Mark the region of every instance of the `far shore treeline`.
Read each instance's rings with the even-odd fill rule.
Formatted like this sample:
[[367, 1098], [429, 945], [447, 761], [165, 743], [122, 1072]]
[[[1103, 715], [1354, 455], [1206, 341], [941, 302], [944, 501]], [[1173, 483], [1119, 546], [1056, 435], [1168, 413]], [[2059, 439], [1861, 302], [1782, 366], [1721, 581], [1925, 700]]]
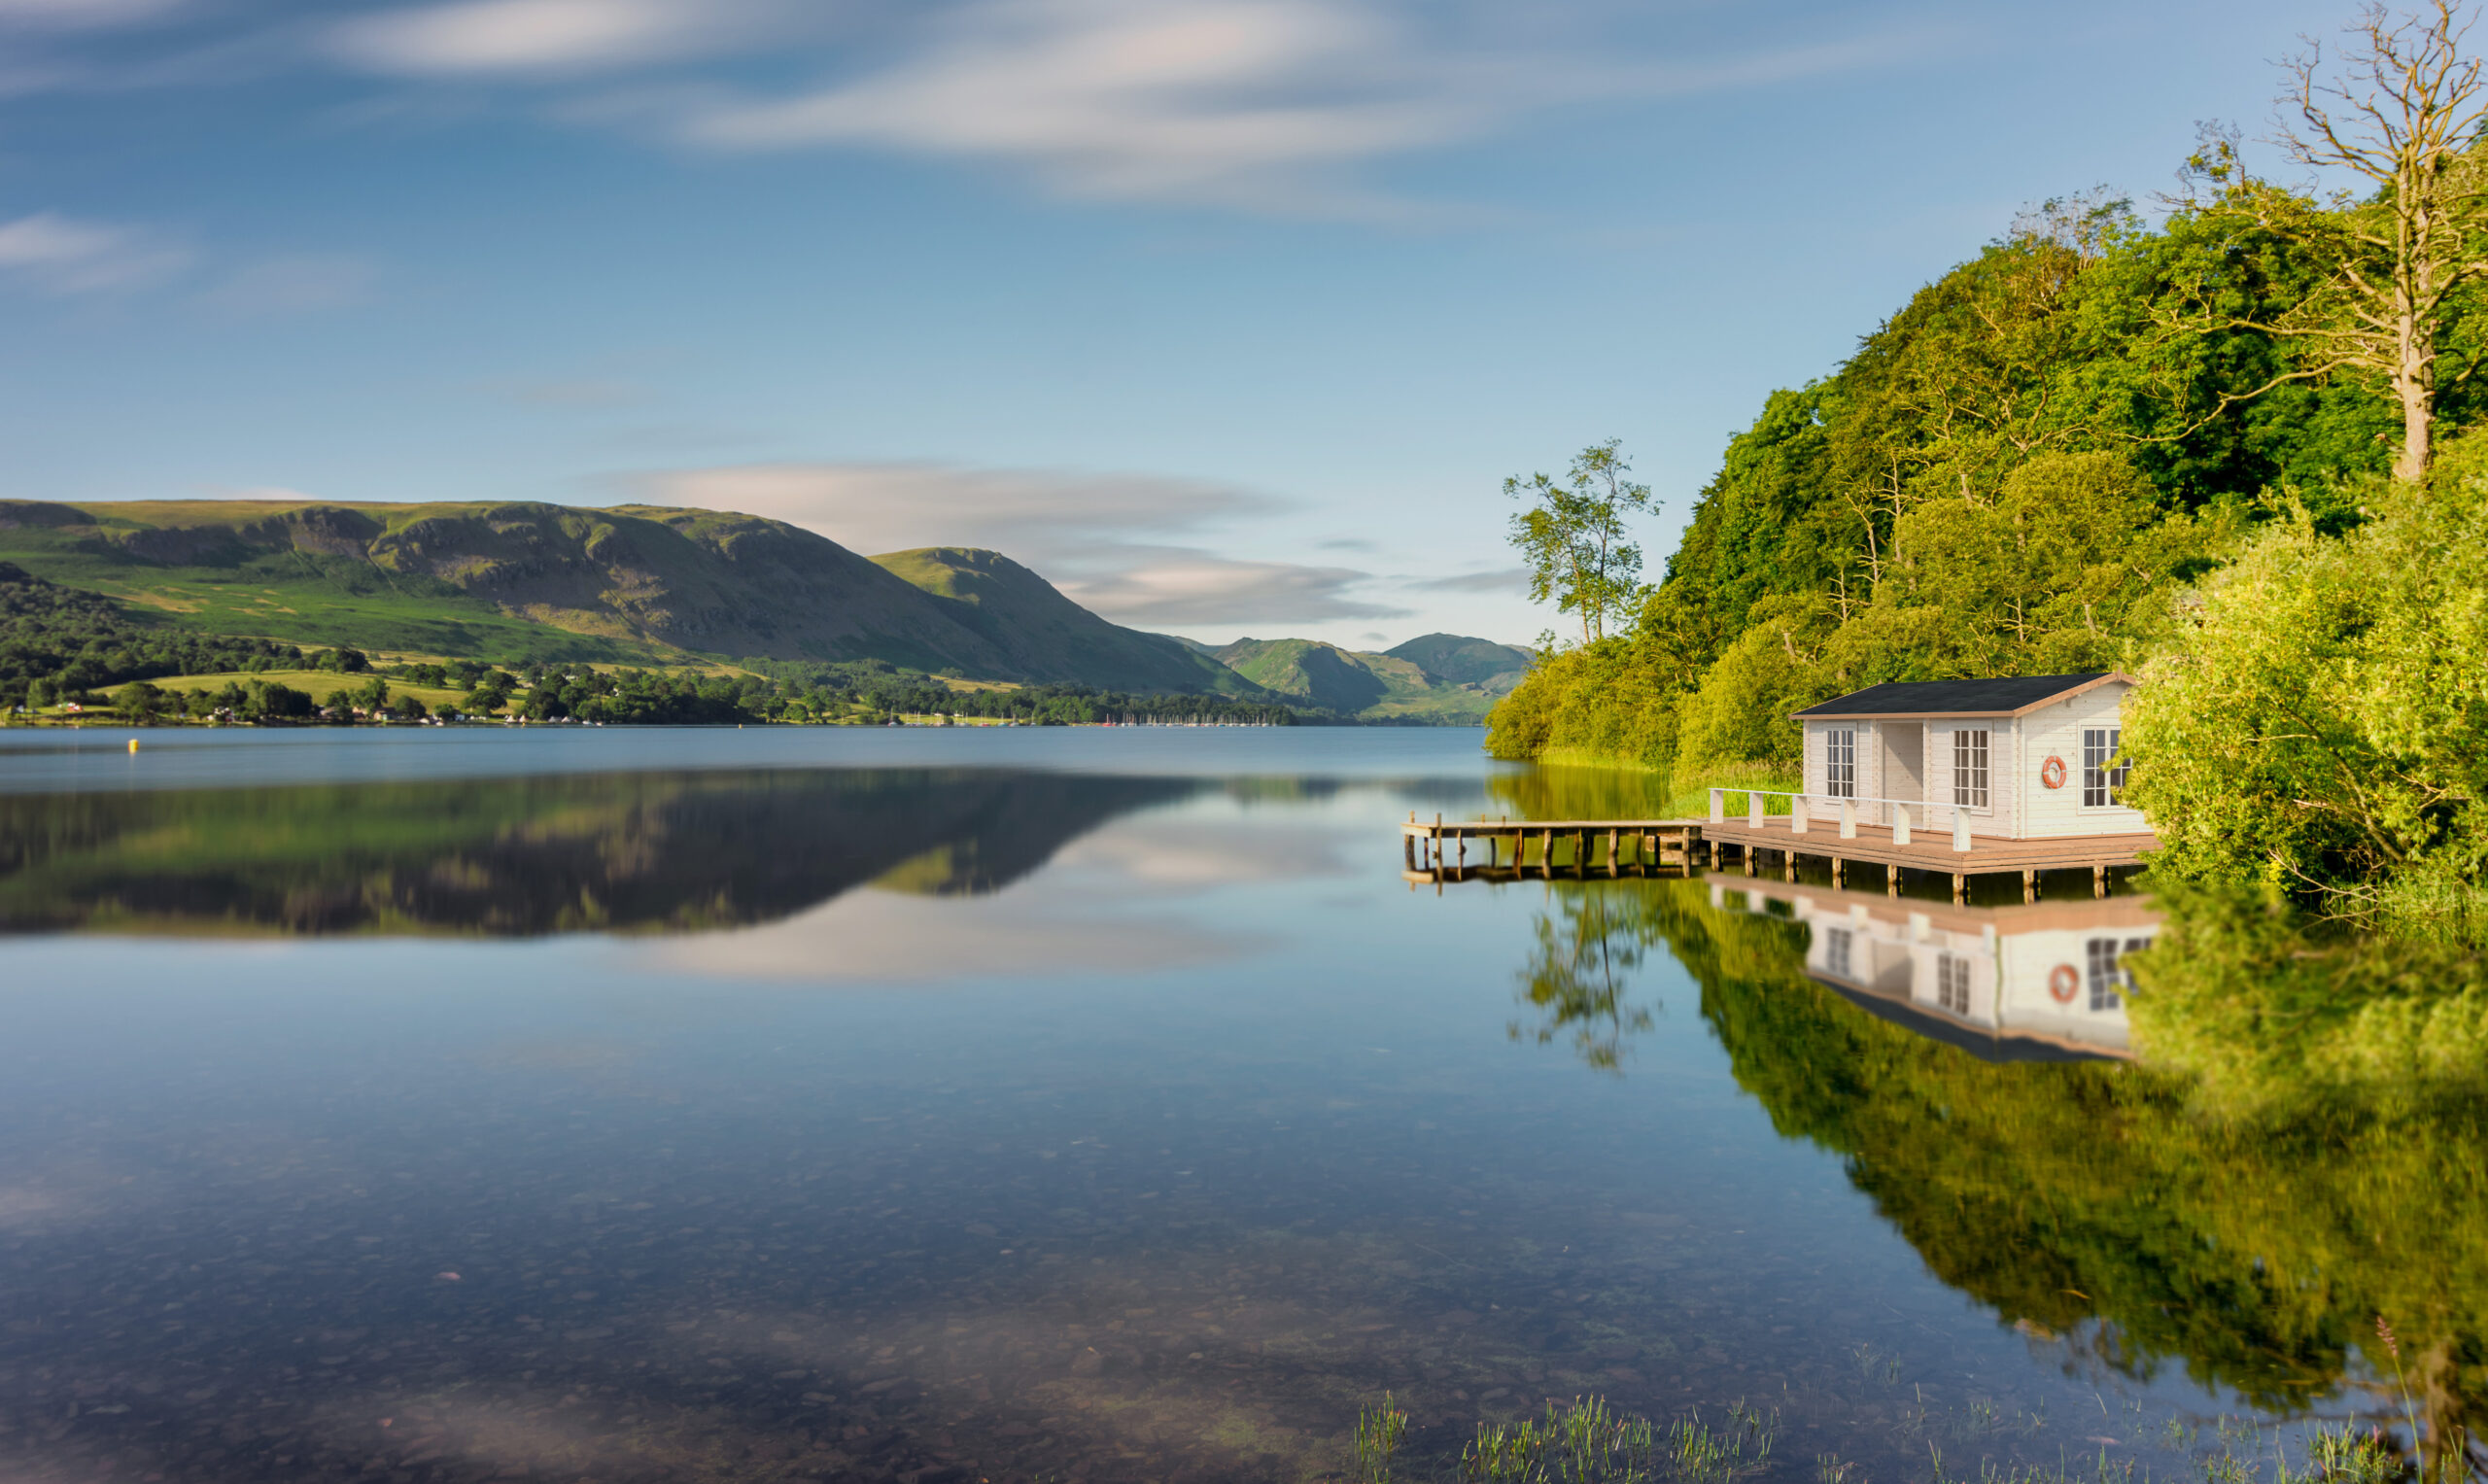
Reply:
[[[2105, 191], [2049, 202], [1917, 293], [1822, 378], [1774, 393], [1729, 446], [1657, 582], [1643, 587], [1620, 522], [1646, 494], [1623, 479], [1615, 444], [1590, 447], [1565, 478], [1514, 478], [1515, 542], [1576, 624], [1490, 716], [1489, 749], [1501, 757], [1628, 765], [1661, 772], [1677, 796], [1710, 782], [1791, 788], [1801, 759], [1793, 710], [1877, 682], [2119, 670], [2141, 676], [2125, 720], [2133, 794], [2160, 836], [2154, 880], [2275, 891], [2338, 921], [2488, 943], [2488, 394], [2477, 373], [2488, 361], [2488, 86], [2463, 55], [2460, 13], [2428, 5], [2415, 18], [2376, 10], [2351, 26], [2348, 45], [2288, 70], [2288, 125], [2266, 160], [2219, 131], [2206, 134], [2157, 224]], [[2319, 200], [2260, 169], [2359, 180], [2359, 192]]]
[[1136, 695], [1077, 685], [1047, 684], [964, 690], [875, 661], [813, 664], [754, 658], [712, 673], [544, 660], [499, 665], [477, 660], [381, 662], [351, 646], [310, 650], [266, 640], [204, 636], [133, 624], [107, 598], [45, 581], [0, 562], [0, 708], [149, 725], [181, 723], [299, 725], [466, 719], [658, 725], [936, 721], [952, 718], [1043, 725], [1116, 723], [1292, 725], [1341, 721], [1330, 711], [1210, 695]]

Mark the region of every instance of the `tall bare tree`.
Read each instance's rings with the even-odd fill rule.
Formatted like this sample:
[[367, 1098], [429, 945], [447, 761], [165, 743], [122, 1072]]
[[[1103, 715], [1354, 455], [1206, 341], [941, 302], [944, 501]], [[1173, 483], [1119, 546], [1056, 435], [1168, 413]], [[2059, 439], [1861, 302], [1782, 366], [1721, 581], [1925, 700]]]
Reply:
[[2346, 372], [2378, 377], [2388, 386], [2403, 416], [2403, 433], [2395, 477], [2416, 483], [2429, 471], [2437, 399], [2478, 370], [2480, 356], [2450, 353], [2447, 340], [2465, 290], [2488, 278], [2488, 167], [2478, 150], [2488, 119], [2488, 75], [2464, 46], [2476, 17], [2455, 0], [2430, 0], [2413, 14], [2369, 4], [2345, 30], [2346, 42], [2329, 72], [2319, 42], [2286, 66], [2292, 80], [2281, 100], [2286, 116], [2273, 141], [2297, 165], [2364, 182], [2321, 201], [2248, 172], [2231, 138], [2214, 134], [2189, 165], [2217, 194], [2198, 208], [2243, 215], [2273, 235], [2311, 252], [2328, 273], [2319, 290], [2274, 320], [2215, 316], [2211, 326], [2265, 331], [2299, 348], [2297, 365], [2265, 387]]

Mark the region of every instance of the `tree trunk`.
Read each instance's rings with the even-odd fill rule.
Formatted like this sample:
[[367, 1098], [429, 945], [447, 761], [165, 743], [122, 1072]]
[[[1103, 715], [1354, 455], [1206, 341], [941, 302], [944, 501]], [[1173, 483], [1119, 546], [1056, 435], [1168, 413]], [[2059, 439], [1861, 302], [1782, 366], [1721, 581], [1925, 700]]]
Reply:
[[2425, 480], [2432, 458], [2432, 412], [2426, 389], [2398, 379], [2397, 389], [2402, 405], [2404, 431], [2400, 453], [2394, 466], [2394, 477], [2399, 481], [2417, 484]]
[[2404, 433], [2393, 471], [2395, 480], [2415, 485], [2425, 481], [2432, 459], [2433, 383], [2433, 343], [2414, 309], [2405, 304], [2398, 320], [2398, 363], [2390, 380], [2403, 414]]

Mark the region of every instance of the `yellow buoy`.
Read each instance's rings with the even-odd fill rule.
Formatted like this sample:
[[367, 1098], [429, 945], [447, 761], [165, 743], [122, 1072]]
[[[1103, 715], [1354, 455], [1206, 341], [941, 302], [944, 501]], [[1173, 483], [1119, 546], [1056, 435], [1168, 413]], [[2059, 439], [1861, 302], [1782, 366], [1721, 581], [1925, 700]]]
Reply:
[[128, 751], [135, 754], [139, 749], [139, 741], [133, 737], [128, 742]]

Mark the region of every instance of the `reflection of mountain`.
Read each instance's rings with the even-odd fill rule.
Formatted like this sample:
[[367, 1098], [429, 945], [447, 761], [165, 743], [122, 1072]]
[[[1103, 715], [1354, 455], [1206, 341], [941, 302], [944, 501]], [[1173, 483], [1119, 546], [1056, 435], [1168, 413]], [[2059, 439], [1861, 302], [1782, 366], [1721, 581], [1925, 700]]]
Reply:
[[937, 896], [990, 892], [1037, 869], [1067, 842], [1118, 814], [1187, 796], [1196, 785], [1185, 780], [969, 771], [780, 771], [642, 774], [305, 787], [0, 797], [0, 932], [83, 930], [252, 935], [367, 933], [530, 935], [568, 931], [668, 932], [759, 922], [787, 916], [868, 881]]
[[[1850, 1177], [1942, 1279], [2031, 1334], [2063, 1338], [2065, 1360], [2147, 1376], [2170, 1365], [2277, 1411], [2304, 1411], [2333, 1387], [2366, 1394], [2358, 1408], [2390, 1429], [2402, 1404], [2370, 1379], [2392, 1364], [2369, 1351], [2380, 1315], [2398, 1331], [2413, 1402], [2438, 1458], [2453, 1465], [2488, 1411], [2488, 1109], [2399, 1115], [2343, 1106], [2276, 1122], [2235, 1123], [2207, 1115], [2185, 1081], [2139, 1064], [1991, 1062], [1851, 1003], [1824, 982], [1818, 934], [1780, 913], [1710, 909], [1699, 880], [1553, 883], [1558, 898], [1601, 896], [1601, 912], [1550, 908], [1536, 968], [1556, 990], [1577, 977], [1570, 969], [1663, 945], [1700, 986], [1703, 1014], [1728, 1054], [1738, 1084], [1761, 1102], [1779, 1131], [1840, 1154]], [[1611, 992], [1601, 980], [1598, 993], [1545, 996], [1550, 1028], [1586, 1027], [1585, 1052], [1604, 1046], [1632, 986]], [[1571, 928], [1588, 919], [1615, 941], [1591, 951]], [[2470, 1443], [2472, 1477], [2488, 1475], [2488, 1453]], [[1816, 927], [1838, 926], [1846, 912], [1817, 912]]]

